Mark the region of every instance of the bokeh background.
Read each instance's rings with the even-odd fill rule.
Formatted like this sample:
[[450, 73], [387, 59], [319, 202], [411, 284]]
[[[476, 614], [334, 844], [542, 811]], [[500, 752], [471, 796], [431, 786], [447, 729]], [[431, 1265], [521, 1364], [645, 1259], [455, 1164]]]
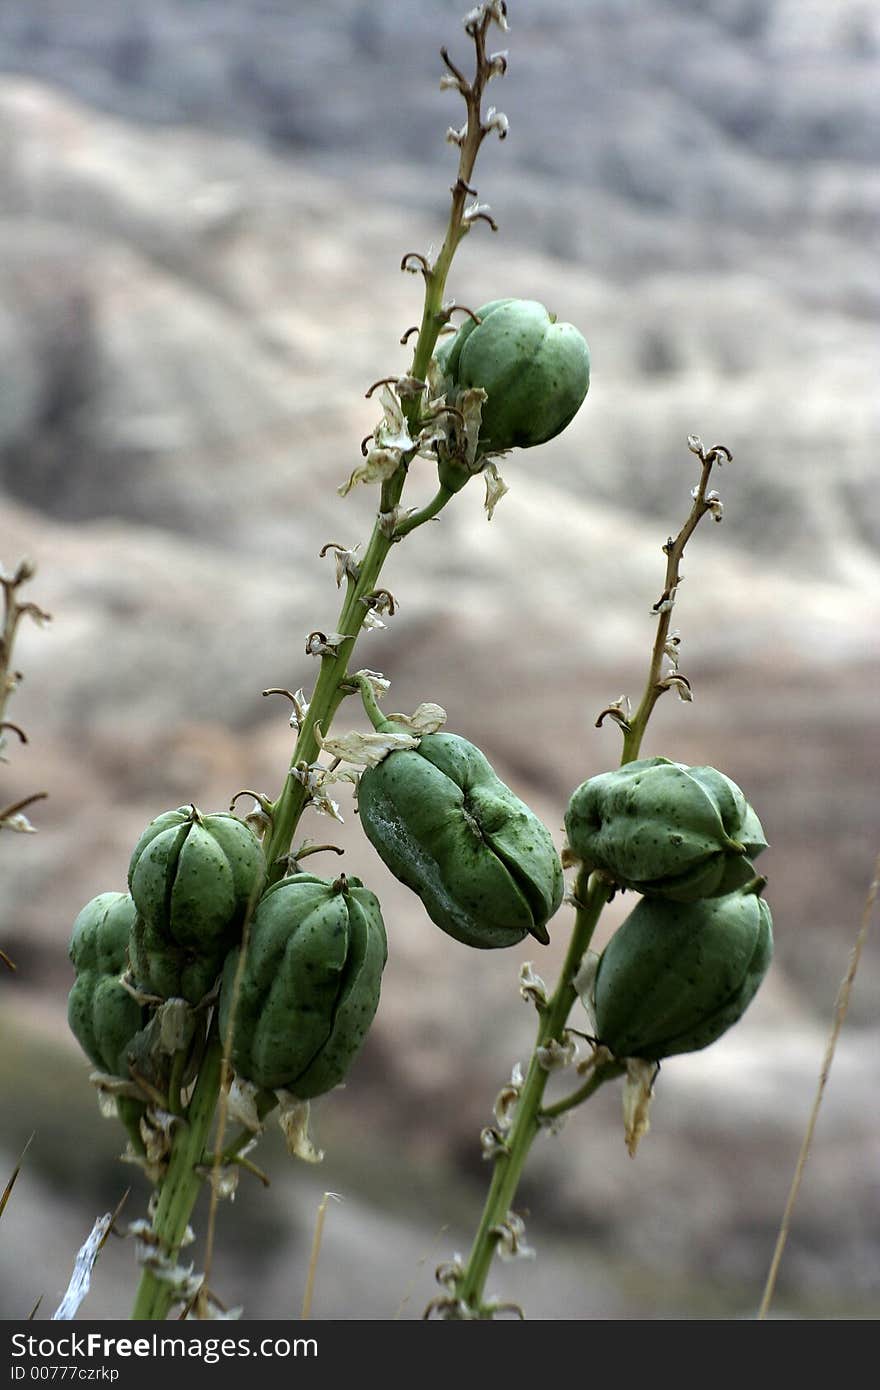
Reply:
[[[608, 700], [642, 691], [667, 538], [685, 516], [696, 474], [686, 434], [729, 445], [736, 459], [720, 476], [725, 524], [704, 523], [688, 550], [676, 618], [695, 703], [661, 702], [643, 751], [723, 767], [757, 805], [772, 846], [762, 861], [776, 925], [777, 961], [749, 1015], [714, 1048], [663, 1067], [649, 1136], [634, 1163], [624, 1152], [619, 1089], [611, 1087], [536, 1150], [520, 1197], [537, 1263], [496, 1267], [490, 1287], [541, 1319], [750, 1317], [757, 1307], [822, 1056], [824, 1039], [878, 851], [880, 498], [876, 472], [880, 198], [876, 122], [880, 14], [869, 0], [514, 0], [508, 75], [491, 94], [510, 119], [510, 139], [484, 147], [476, 180], [501, 229], [480, 225], [461, 250], [449, 290], [471, 306], [508, 294], [540, 299], [590, 339], [595, 373], [587, 405], [561, 439], [503, 465], [510, 492], [487, 524], [479, 482], [391, 557], [385, 576], [400, 605], [387, 631], [364, 636], [358, 661], [392, 677], [391, 709], [435, 699], [562, 840], [563, 809], [574, 785], [617, 761], [619, 735], [593, 721]], [[467, 60], [461, 0], [152, 0], [29, 0], [0, 8], [0, 560], [37, 562], [31, 596], [54, 614], [50, 629], [22, 628], [15, 661], [26, 677], [8, 710], [31, 738], [2, 769], [2, 802], [42, 789], [34, 834], [0, 842], [0, 942], [19, 970], [0, 974], [0, 1183], [36, 1132], [0, 1230], [0, 1317], [51, 1316], [91, 1222], [133, 1184], [127, 1215], [142, 1215], [146, 1190], [97, 1104], [65, 1019], [70, 923], [85, 900], [124, 883], [130, 847], [149, 818], [183, 802], [221, 810], [242, 785], [277, 794], [292, 744], [284, 702], [261, 699], [262, 688], [311, 683], [304, 634], [334, 628], [338, 600], [321, 543], [366, 538], [375, 497], [336, 495], [377, 415], [365, 387], [409, 365], [398, 336], [420, 316], [420, 280], [398, 273], [401, 254], [440, 242], [455, 161], [444, 130], [460, 120], [457, 95], [439, 90], [440, 44]], [[347, 1086], [313, 1107], [323, 1166], [292, 1165], [272, 1135], [261, 1154], [273, 1186], [245, 1182], [221, 1216], [213, 1284], [252, 1318], [297, 1315], [320, 1194], [333, 1190], [313, 1310], [317, 1317], [416, 1318], [433, 1292], [433, 1266], [469, 1243], [488, 1177], [477, 1140], [498, 1088], [530, 1047], [534, 1022], [516, 987], [523, 958], [553, 979], [567, 931], [564, 909], [549, 948], [476, 954], [442, 936], [375, 858], [346, 801], [344, 828], [310, 818], [306, 833], [335, 839], [383, 902], [392, 945], [380, 1016]], [[880, 1126], [876, 1082], [880, 961], [875, 933], [864, 957], [780, 1277], [776, 1314], [796, 1318], [876, 1316], [880, 1302]], [[102, 1255], [84, 1315], [126, 1317], [135, 1281], [131, 1242], [116, 1241]]]

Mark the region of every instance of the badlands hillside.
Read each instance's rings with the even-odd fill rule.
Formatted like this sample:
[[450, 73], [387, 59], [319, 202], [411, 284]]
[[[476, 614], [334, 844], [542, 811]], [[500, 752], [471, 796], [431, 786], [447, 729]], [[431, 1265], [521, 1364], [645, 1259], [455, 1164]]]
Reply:
[[[618, 734], [593, 722], [608, 700], [641, 692], [663, 572], [662, 544], [684, 519], [695, 474], [684, 440], [693, 431], [734, 451], [719, 480], [725, 524], [702, 526], [689, 549], [676, 617], [694, 703], [662, 702], [644, 751], [721, 767], [747, 790], [766, 827], [777, 962], [746, 1019], [711, 1050], [664, 1065], [650, 1134], [634, 1164], [625, 1156], [616, 1089], [538, 1148], [523, 1199], [538, 1265], [498, 1270], [492, 1286], [541, 1318], [751, 1316], [758, 1300], [814, 1088], [828, 1024], [880, 845], [877, 632], [880, 628], [880, 496], [876, 483], [879, 180], [872, 123], [880, 24], [869, 2], [521, 0], [511, 6], [510, 73], [492, 94], [512, 122], [509, 140], [485, 145], [477, 185], [501, 225], [469, 236], [452, 275], [455, 299], [473, 306], [507, 294], [540, 299], [590, 339], [594, 378], [584, 410], [560, 439], [504, 462], [509, 492], [488, 524], [479, 482], [391, 556], [386, 579], [400, 605], [387, 630], [364, 636], [362, 663], [392, 678], [391, 709], [436, 700], [561, 839], [564, 807], [575, 784], [617, 761]], [[0, 1186], [32, 1130], [37, 1134], [0, 1229], [0, 1317], [50, 1316], [90, 1223], [132, 1182], [131, 1217], [146, 1200], [96, 1102], [65, 1020], [70, 926], [82, 902], [123, 882], [131, 844], [154, 814], [185, 802], [220, 810], [241, 786], [276, 794], [292, 747], [286, 710], [259, 692], [312, 681], [305, 634], [334, 628], [338, 599], [322, 543], [365, 539], [376, 499], [364, 489], [338, 496], [377, 417], [366, 387], [409, 364], [399, 335], [420, 316], [419, 281], [398, 272], [400, 256], [440, 240], [454, 159], [442, 136], [459, 111], [437, 84], [441, 43], [466, 56], [457, 3], [183, 3], [93, 5], [34, 0], [0, 13], [0, 562], [36, 561], [32, 596], [54, 615], [49, 629], [22, 628], [15, 661], [26, 677], [8, 710], [30, 735], [2, 769], [2, 801], [47, 790], [31, 815], [39, 833], [0, 842], [0, 943], [19, 969], [0, 975]], [[316, 1206], [327, 1188], [346, 1197], [329, 1215], [315, 1311], [319, 1317], [419, 1317], [436, 1263], [467, 1244], [487, 1181], [477, 1139], [498, 1088], [531, 1045], [532, 1021], [515, 983], [525, 950], [475, 954], [442, 936], [376, 859], [343, 797], [345, 862], [382, 896], [391, 951], [378, 1021], [346, 1088], [314, 1108], [324, 1167], [291, 1170], [274, 1139], [263, 1157], [274, 1186], [244, 1186], [221, 1220], [215, 1282], [252, 1317], [286, 1316], [299, 1305]], [[778, 1312], [786, 1317], [875, 1316], [880, 1285], [875, 1067], [880, 959], [874, 935], [863, 961], [781, 1278]], [[85, 1312], [125, 1317], [135, 1276], [128, 1242], [105, 1251]], [[550, 979], [564, 949], [564, 912], [535, 966]], [[432, 487], [426, 463], [413, 495]]]

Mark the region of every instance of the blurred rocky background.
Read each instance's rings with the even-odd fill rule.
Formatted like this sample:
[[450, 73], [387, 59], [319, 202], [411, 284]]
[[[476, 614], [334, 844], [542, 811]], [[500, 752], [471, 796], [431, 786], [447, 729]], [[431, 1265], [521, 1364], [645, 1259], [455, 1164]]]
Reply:
[[[539, 1318], [751, 1317], [758, 1303], [815, 1084], [824, 1038], [878, 852], [880, 500], [876, 474], [880, 194], [876, 122], [880, 14], [871, 0], [519, 0], [511, 5], [510, 74], [491, 94], [511, 120], [510, 139], [484, 148], [476, 181], [502, 229], [479, 225], [462, 250], [449, 288], [466, 305], [510, 294], [540, 299], [587, 334], [595, 368], [588, 404], [561, 439], [503, 465], [510, 492], [487, 525], [480, 483], [392, 555], [386, 578], [401, 607], [387, 631], [364, 636], [360, 661], [392, 677], [391, 709], [436, 699], [562, 839], [563, 808], [574, 785], [617, 761], [618, 733], [593, 721], [608, 700], [641, 692], [663, 572], [662, 544], [684, 519], [696, 473], [686, 434], [729, 445], [736, 460], [719, 477], [726, 522], [703, 525], [689, 548], [676, 617], [695, 703], [661, 702], [644, 751], [723, 767], [756, 804], [772, 845], [763, 861], [777, 930], [777, 963], [746, 1019], [713, 1049], [663, 1066], [648, 1140], [629, 1161], [613, 1088], [537, 1148], [521, 1198], [538, 1264], [497, 1267], [491, 1287]], [[139, 1174], [116, 1163], [121, 1137], [98, 1113], [84, 1061], [66, 1030], [67, 938], [77, 909], [96, 892], [123, 887], [130, 845], [152, 815], [184, 802], [219, 810], [242, 785], [276, 795], [292, 745], [285, 704], [259, 692], [312, 681], [304, 635], [334, 626], [338, 600], [321, 543], [365, 538], [375, 497], [336, 495], [377, 415], [365, 387], [409, 365], [398, 336], [420, 316], [420, 281], [397, 270], [401, 254], [439, 243], [455, 160], [443, 132], [460, 119], [456, 95], [439, 91], [441, 43], [466, 60], [460, 0], [152, 0], [17, 0], [0, 10], [0, 560], [38, 563], [30, 595], [55, 615], [50, 629], [22, 628], [15, 659], [26, 678], [8, 711], [30, 734], [2, 771], [2, 801], [45, 789], [31, 815], [40, 833], [0, 842], [0, 943], [19, 968], [0, 974], [0, 1185], [32, 1130], [36, 1135], [0, 1227], [0, 1316], [51, 1315], [88, 1228], [133, 1183], [128, 1215], [144, 1211]], [[534, 1022], [516, 987], [523, 958], [552, 979], [567, 930], [562, 911], [551, 948], [475, 954], [442, 936], [375, 860], [346, 801], [337, 843], [383, 900], [392, 948], [379, 1020], [347, 1087], [313, 1107], [325, 1165], [295, 1168], [269, 1140], [270, 1191], [248, 1184], [221, 1214], [215, 1286], [254, 1318], [297, 1314], [320, 1194], [333, 1189], [314, 1306], [318, 1317], [416, 1317], [432, 1293], [433, 1265], [468, 1245], [488, 1176], [476, 1141], [498, 1087], [530, 1048]], [[781, 1274], [776, 1310], [783, 1317], [876, 1317], [880, 1287], [880, 1114], [875, 1100], [880, 960], [875, 932], [864, 957]], [[124, 1318], [136, 1278], [129, 1242], [110, 1243], [83, 1314]]]

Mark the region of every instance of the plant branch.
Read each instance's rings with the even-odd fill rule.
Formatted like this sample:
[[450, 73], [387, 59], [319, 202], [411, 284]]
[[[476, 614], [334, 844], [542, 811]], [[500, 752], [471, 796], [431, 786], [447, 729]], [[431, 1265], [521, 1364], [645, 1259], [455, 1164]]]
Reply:
[[[442, 487], [431, 503], [407, 521], [395, 523], [390, 533], [384, 518], [395, 515], [405, 485], [408, 463], [404, 463], [382, 484], [380, 510], [355, 582], [350, 584], [341, 609], [336, 630], [343, 637], [334, 650], [321, 656], [321, 670], [291, 758], [289, 773], [272, 811], [272, 827], [265, 842], [269, 885], [282, 876], [298, 823], [310, 797], [307, 787], [290, 773], [302, 764], [312, 765], [320, 752], [315, 725], [326, 735], [345, 693], [344, 687], [348, 666], [368, 608], [361, 601], [374, 590], [392, 544], [440, 511], [448, 499]], [[452, 189], [451, 205], [443, 243], [433, 263], [418, 254], [404, 257], [404, 267], [414, 258], [419, 264], [425, 285], [423, 312], [409, 375], [415, 380], [424, 381], [444, 319], [443, 296], [454, 255], [470, 224], [466, 214], [466, 198], [473, 193], [470, 183], [480, 145], [492, 126], [483, 124], [481, 106], [486, 85], [499, 69], [486, 52], [485, 37], [493, 16], [488, 12], [469, 30], [477, 51], [474, 76], [470, 83], [455, 69], [467, 109], [467, 123], [461, 134], [458, 174]], [[412, 433], [422, 408], [422, 397], [415, 395], [403, 399], [403, 412]]]
[[839, 988], [833, 1017], [820, 1070], [815, 1094], [787, 1199], [757, 1318], [764, 1321], [767, 1317], [774, 1293], [779, 1269], [812, 1143], [819, 1114], [840, 1034], [848, 1011], [852, 989], [880, 890], [880, 854], [876, 860], [861, 919], [846, 971]]
[[542, 1108], [539, 1116], [542, 1121], [554, 1119], [568, 1112], [588, 1099], [606, 1082], [624, 1074], [626, 1066], [616, 1061], [608, 1061], [591, 1068], [589, 1077], [578, 1089], [559, 1101]]
[[[178, 1255], [185, 1236], [190, 1216], [201, 1187], [202, 1178], [196, 1170], [202, 1161], [218, 1098], [223, 1056], [223, 1049], [214, 1024], [185, 1120], [176, 1133], [167, 1172], [161, 1184], [152, 1229], [162, 1256], [172, 1260]], [[133, 1320], [164, 1320], [174, 1300], [174, 1287], [148, 1264], [143, 1273], [132, 1313]]]
[[[263, 841], [267, 865], [266, 888], [279, 880], [287, 870], [296, 828], [312, 794], [308, 776], [296, 775], [314, 766], [341, 701], [350, 691], [349, 663], [370, 606], [384, 562], [393, 543], [438, 513], [449, 499], [442, 487], [431, 504], [399, 525], [396, 517], [409, 466], [416, 453], [415, 447], [401, 454], [399, 467], [382, 483], [379, 510], [363, 560], [345, 570], [347, 584], [333, 640], [321, 638], [314, 649], [320, 654], [321, 667], [308, 708], [302, 719], [285, 781], [275, 803], [260, 799], [269, 824]], [[424, 278], [424, 305], [409, 376], [415, 387], [424, 383], [439, 333], [445, 323], [443, 296], [454, 253], [470, 226], [464, 200], [475, 191], [468, 185], [479, 148], [493, 124], [482, 125], [481, 104], [486, 83], [499, 72], [498, 64], [485, 54], [485, 34], [493, 18], [491, 5], [468, 28], [476, 49], [476, 73], [471, 84], [462, 79], [459, 87], [467, 105], [467, 124], [461, 134], [459, 164], [444, 241], [433, 264], [416, 252], [404, 257], [402, 269], [415, 260]], [[165, 1256], [176, 1257], [200, 1186], [198, 1168], [204, 1157], [207, 1135], [229, 1065], [236, 1002], [233, 997], [225, 1049], [213, 1031], [185, 1120], [174, 1136], [167, 1174], [162, 1184], [152, 1232]], [[139, 1319], [164, 1319], [173, 1300], [171, 1288], [150, 1265], [146, 1266], [132, 1316]], [[411, 438], [418, 439], [423, 408], [423, 390], [405, 390], [398, 384], [402, 412]], [[211, 1265], [217, 1184], [213, 1184], [205, 1263], [205, 1282]], [[214, 1167], [228, 1151], [223, 1144], [226, 1111], [224, 1099], [220, 1108]], [[241, 948], [238, 979], [247, 949], [247, 928]]]
[[565, 960], [555, 992], [541, 1012], [535, 1046], [503, 1152], [496, 1157], [492, 1181], [479, 1226], [465, 1270], [456, 1288], [456, 1299], [475, 1317], [488, 1316], [483, 1304], [484, 1285], [496, 1249], [499, 1229], [507, 1219], [531, 1145], [540, 1127], [542, 1102], [549, 1074], [541, 1064], [538, 1050], [554, 1040], [561, 1043], [569, 1013], [577, 997], [573, 982], [588, 947], [600, 915], [611, 893], [611, 886], [602, 875], [582, 870], [578, 877], [574, 894], [577, 904], [574, 927]]
[[441, 485], [431, 502], [405, 519], [398, 522], [395, 526], [392, 539], [399, 541], [423, 524], [437, 517], [440, 512], [454, 495], [450, 490]]
[[636, 714], [623, 725], [624, 741], [621, 766], [638, 758], [642, 740], [653, 709], [659, 698], [669, 687], [662, 678], [662, 661], [667, 649], [672, 613], [681, 581], [681, 563], [687, 543], [702, 518], [710, 511], [720, 520], [720, 500], [707, 490], [713, 466], [723, 457], [729, 462], [732, 454], [723, 446], [715, 446], [707, 452], [698, 438], [691, 436], [688, 447], [700, 458], [702, 466], [700, 480], [693, 493], [693, 506], [677, 537], [669, 539], [663, 547], [667, 560], [664, 590], [654, 607], [658, 620], [646, 686]]
[[[541, 1064], [539, 1051], [553, 1040], [562, 1043], [569, 1012], [577, 996], [573, 984], [602, 911], [612, 891], [604, 877], [581, 867], [572, 897], [578, 909], [571, 940], [553, 997], [542, 1011], [535, 1047], [504, 1149], [495, 1157], [495, 1169], [478, 1231], [464, 1272], [455, 1284], [455, 1297], [435, 1302], [451, 1316], [492, 1317], [492, 1309], [483, 1303], [484, 1285], [504, 1223], [508, 1221], [517, 1186], [531, 1146], [543, 1121], [552, 1121], [590, 1098], [602, 1085], [624, 1073], [625, 1067], [615, 1059], [598, 1063], [582, 1086], [561, 1100], [545, 1107], [541, 1105], [548, 1074]], [[670, 619], [681, 577], [681, 561], [687, 543], [703, 516], [710, 511], [720, 521], [721, 499], [707, 489], [713, 465], [732, 456], [723, 445], [706, 451], [698, 437], [690, 436], [688, 445], [701, 461], [701, 477], [693, 492], [693, 506], [680, 532], [663, 546], [667, 559], [664, 591], [654, 608], [659, 617], [645, 692], [634, 717], [624, 718], [622, 701], [605, 709], [598, 722], [611, 713], [625, 732], [621, 765], [636, 759], [647, 724], [657, 700], [673, 681], [662, 674], [662, 662], [670, 641]], [[689, 685], [676, 671], [673, 678]]]
[[4, 606], [2, 628], [0, 632], [0, 729], [11, 726], [25, 742], [22, 730], [6, 721], [5, 714], [8, 699], [19, 683], [20, 675], [11, 670], [12, 651], [18, 626], [23, 616], [27, 615], [40, 624], [50, 621], [50, 615], [33, 602], [20, 603], [18, 596], [19, 589], [32, 578], [35, 572], [34, 566], [28, 560], [22, 560], [11, 575], [0, 568], [0, 587], [3, 593]]

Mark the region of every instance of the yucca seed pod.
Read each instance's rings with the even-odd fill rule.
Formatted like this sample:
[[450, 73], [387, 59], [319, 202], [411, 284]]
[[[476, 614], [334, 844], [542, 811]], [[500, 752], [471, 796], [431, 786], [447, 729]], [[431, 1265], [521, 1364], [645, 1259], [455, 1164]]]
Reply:
[[200, 950], [192, 946], [179, 946], [158, 928], [141, 916], [137, 916], [132, 928], [130, 940], [130, 959], [133, 978], [144, 992], [164, 999], [181, 998], [194, 1005], [200, 1002], [213, 987], [222, 968], [224, 956], [221, 948], [214, 947]]
[[559, 907], [563, 893], [562, 866], [548, 830], [533, 812], [498, 777], [481, 751], [461, 736], [435, 732], [421, 738], [418, 749], [397, 749], [361, 775], [358, 797], [359, 815], [366, 834], [391, 872], [421, 898], [430, 919], [458, 941], [480, 949], [513, 946], [530, 933], [545, 945], [549, 939], [545, 924]]
[[84, 906], [75, 920], [69, 947], [69, 955], [76, 973], [76, 979], [68, 997], [68, 1020], [70, 1028], [86, 1055], [96, 1068], [110, 1075], [128, 1079], [127, 1050], [143, 1025], [145, 1012], [119, 980], [128, 967], [129, 936], [138, 911], [130, 895], [105, 891]]
[[532, 300], [504, 299], [489, 302], [478, 310], [479, 325], [468, 317], [455, 336], [441, 345], [435, 357], [447, 383], [447, 398], [452, 405], [457, 391], [478, 387], [486, 391], [488, 400], [483, 404], [479, 440], [479, 454], [537, 446], [562, 432], [574, 417], [588, 393], [590, 379], [590, 353], [585, 339], [571, 324], [557, 322], [542, 304]]
[[195, 1004], [212, 985], [222, 967], [226, 952], [239, 936], [246, 913], [255, 904], [265, 877], [265, 860], [260, 842], [247, 825], [228, 813], [204, 814], [194, 807], [183, 807], [161, 814], [146, 828], [134, 849], [129, 868], [129, 887], [141, 918], [132, 942], [132, 964], [138, 986], [164, 997], [180, 996]]
[[564, 823], [571, 852], [589, 868], [602, 870], [622, 887], [683, 902], [729, 893], [755, 876], [752, 861], [767, 845], [760, 822], [737, 785], [713, 767], [690, 767], [658, 757], [635, 761], [585, 781], [571, 796]]
[[263, 895], [252, 921], [244, 965], [239, 976], [240, 947], [229, 952], [224, 969], [220, 997], [220, 1030], [224, 1038], [233, 1019], [232, 1061], [238, 1075], [266, 1090], [288, 1089], [304, 1101], [324, 1093], [341, 1083], [361, 1048], [378, 1006], [382, 974], [387, 958], [386, 934], [378, 900], [357, 878], [342, 876], [331, 883], [304, 872], [279, 881]]
[[653, 1062], [675, 1054], [702, 1050], [737, 1022], [752, 1000], [771, 963], [773, 944], [770, 908], [759, 895], [767, 881], [756, 877], [748, 886], [724, 896], [684, 904], [645, 896], [613, 935], [600, 958], [593, 986], [597, 1037], [619, 1059], [634, 1057]]

